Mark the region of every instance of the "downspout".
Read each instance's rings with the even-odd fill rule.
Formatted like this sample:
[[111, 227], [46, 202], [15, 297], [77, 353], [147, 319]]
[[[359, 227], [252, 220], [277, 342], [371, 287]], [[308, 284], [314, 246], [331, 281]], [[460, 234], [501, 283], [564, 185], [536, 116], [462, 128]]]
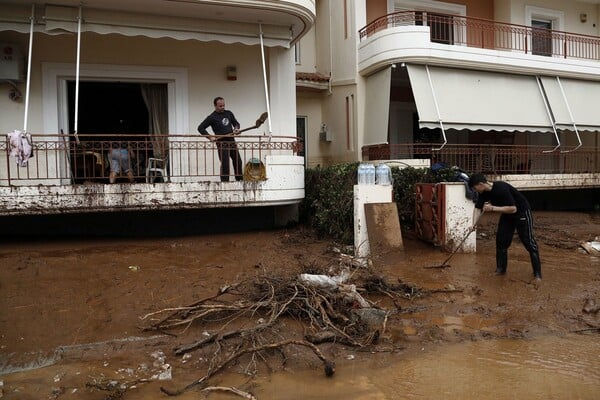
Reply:
[[28, 52], [28, 61], [27, 76], [26, 87], [25, 104], [23, 130], [25, 132], [27, 132], [28, 118], [29, 103], [30, 85], [31, 76], [32, 56], [33, 35], [34, 31], [35, 5], [33, 4], [31, 9], [30, 26], [30, 32]]
[[79, 89], [80, 67], [80, 55], [81, 33], [82, 11], [82, 7], [80, 4], [78, 15], [77, 43], [76, 69], [75, 103], [74, 122], [74, 135], [78, 146], [80, 143], [78, 136], [78, 119], [79, 97]]
[[576, 133], [579, 144], [574, 149], [561, 151], [561, 153], [565, 153], [573, 151], [577, 149], [582, 146], [582, 142], [574, 119], [568, 102], [561, 82], [559, 77], [557, 76], [556, 78], [563, 97], [563, 99], [567, 108], [571, 122]]
[[544, 153], [550, 153], [554, 151], [561, 146], [560, 140], [557, 132], [555, 123], [554, 118], [549, 107], [548, 99], [542, 86], [540, 77], [536, 74], [536, 81], [542, 97], [548, 117], [551, 123], [552, 128], [557, 142], [557, 145], [551, 150], [541, 151]]
[[334, 0], [329, 0], [328, 4], [329, 14], [329, 38], [328, 36], [329, 42], [330, 70], [328, 84], [328, 94], [332, 96], [332, 89], [333, 67], [333, 58], [332, 35], [332, 21], [331, 2]]
[[268, 117], [269, 135], [269, 141], [272, 135], [271, 115], [269, 97], [267, 80], [266, 67], [263, 38], [262, 24], [259, 23], [261, 56], [263, 73], [264, 86], [266, 103]]
[[430, 73], [429, 66], [425, 65], [426, 70], [430, 87], [432, 94], [436, 112], [442, 133], [444, 142], [443, 143], [439, 148], [432, 148], [433, 151], [438, 151], [442, 149], [447, 143], [447, 139], [446, 136], [445, 131], [441, 117], [437, 100]]

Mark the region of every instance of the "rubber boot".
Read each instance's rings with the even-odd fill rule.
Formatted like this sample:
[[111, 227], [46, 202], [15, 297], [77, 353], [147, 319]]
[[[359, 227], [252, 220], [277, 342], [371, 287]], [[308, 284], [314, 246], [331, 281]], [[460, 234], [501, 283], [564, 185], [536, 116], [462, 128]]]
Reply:
[[531, 263], [532, 265], [534, 278], [537, 279], [541, 280], [542, 279], [541, 270], [541, 262], [539, 257], [539, 253], [536, 251], [532, 251], [530, 254]]
[[497, 267], [495, 273], [497, 275], [502, 275], [506, 274], [508, 258], [507, 249], [496, 248], [496, 257]]

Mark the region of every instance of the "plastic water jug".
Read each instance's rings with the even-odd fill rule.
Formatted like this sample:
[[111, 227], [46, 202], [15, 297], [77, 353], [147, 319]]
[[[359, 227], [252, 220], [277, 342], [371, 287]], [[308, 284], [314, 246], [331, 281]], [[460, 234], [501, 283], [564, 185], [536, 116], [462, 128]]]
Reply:
[[392, 181], [391, 170], [389, 166], [385, 164], [379, 164], [376, 168], [376, 184], [381, 185], [392, 185]]
[[375, 180], [376, 174], [375, 167], [373, 164], [365, 163], [360, 163], [358, 169], [358, 185], [371, 185], [375, 184]]

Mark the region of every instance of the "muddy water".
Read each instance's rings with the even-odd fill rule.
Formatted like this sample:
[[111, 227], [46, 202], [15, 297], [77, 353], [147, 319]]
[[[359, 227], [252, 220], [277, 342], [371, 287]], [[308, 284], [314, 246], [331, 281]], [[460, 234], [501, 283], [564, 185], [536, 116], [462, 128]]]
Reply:
[[334, 378], [330, 379], [312, 372], [298, 373], [279, 373], [266, 379], [259, 380], [260, 386], [254, 392], [259, 399], [352, 399], [371, 400], [404, 399], [460, 399], [464, 400], [509, 399], [600, 399], [600, 342], [596, 336], [570, 335], [565, 337], [542, 337], [531, 341], [515, 340], [492, 340], [448, 345], [438, 348], [424, 348], [420, 354], [384, 357], [369, 364], [348, 362], [339, 367]]

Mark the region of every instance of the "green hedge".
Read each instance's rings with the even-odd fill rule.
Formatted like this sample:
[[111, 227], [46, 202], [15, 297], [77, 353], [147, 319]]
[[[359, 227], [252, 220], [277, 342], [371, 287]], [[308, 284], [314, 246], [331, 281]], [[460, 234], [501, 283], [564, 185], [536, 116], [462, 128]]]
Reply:
[[[357, 171], [359, 162], [307, 169], [305, 175], [305, 198], [301, 206], [301, 220], [314, 228], [320, 235], [330, 237], [345, 244], [353, 244], [353, 187], [357, 181]], [[392, 167], [393, 187], [394, 200], [397, 204], [402, 227], [414, 227], [415, 198], [415, 184], [420, 183], [433, 183], [451, 180], [455, 172], [447, 168], [434, 173], [428, 168], [417, 169], [410, 167], [402, 168]]]

